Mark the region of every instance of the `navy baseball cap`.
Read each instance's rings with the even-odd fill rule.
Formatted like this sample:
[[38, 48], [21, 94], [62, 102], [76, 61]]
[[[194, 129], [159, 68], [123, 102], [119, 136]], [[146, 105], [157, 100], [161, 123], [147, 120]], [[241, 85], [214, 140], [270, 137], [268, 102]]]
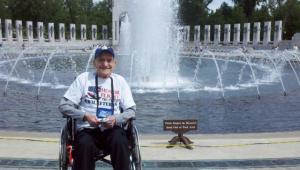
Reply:
[[95, 50], [95, 58], [100, 56], [105, 52], [106, 52], [110, 53], [113, 57], [114, 59], [115, 54], [114, 56], [114, 51], [111, 47], [103, 46], [98, 48]]

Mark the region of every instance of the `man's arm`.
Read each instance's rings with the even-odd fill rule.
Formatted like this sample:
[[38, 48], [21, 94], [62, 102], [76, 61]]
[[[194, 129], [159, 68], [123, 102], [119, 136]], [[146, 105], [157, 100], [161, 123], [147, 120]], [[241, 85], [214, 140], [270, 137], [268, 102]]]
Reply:
[[64, 97], [63, 97], [60, 102], [60, 105], [58, 107], [59, 111], [64, 115], [70, 117], [74, 119], [83, 119], [85, 114], [84, 112], [78, 109], [78, 105], [77, 105], [71, 101]]
[[125, 123], [130, 119], [135, 117], [136, 110], [136, 106], [133, 106], [125, 110], [124, 111], [123, 113], [116, 115], [115, 114], [116, 119], [116, 123], [117, 125], [121, 125]]
[[87, 113], [84, 112], [78, 109], [78, 105], [77, 105], [71, 101], [64, 97], [63, 97], [60, 102], [60, 104], [58, 108], [61, 113], [66, 116], [70, 117], [74, 119], [80, 119], [86, 121], [88, 121], [90, 125], [95, 127], [99, 126], [100, 122], [95, 115]]

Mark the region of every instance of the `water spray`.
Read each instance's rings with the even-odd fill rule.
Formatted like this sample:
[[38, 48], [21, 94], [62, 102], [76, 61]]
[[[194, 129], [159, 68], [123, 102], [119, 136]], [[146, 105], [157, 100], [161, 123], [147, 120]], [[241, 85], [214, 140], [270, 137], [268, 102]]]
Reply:
[[8, 75], [7, 79], [4, 91], [4, 96], [8, 95], [7, 94], [7, 90], [9, 82], [13, 72], [14, 71], [17, 64], [20, 59], [24, 56], [24, 52], [32, 48], [28, 48], [23, 50], [22, 50], [20, 54], [18, 56], [11, 70], [10, 69], [9, 77]]
[[250, 68], [252, 74], [253, 80], [255, 83], [257, 91], [258, 95], [257, 93], [258, 99], [260, 99], [260, 93], [258, 84], [256, 78], [253, 68], [250, 62], [250, 58], [249, 60], [248, 56], [246, 56], [245, 52], [247, 52], [247, 51], [244, 47], [243, 49], [238, 51], [239, 52], [240, 52], [242, 56], [246, 59], [246, 61]]
[[280, 76], [279, 77], [282, 87], [283, 91], [283, 95], [286, 96], [287, 96], [286, 90], [284, 85], [283, 82], [281, 75], [279, 72], [275, 63], [272, 59], [270, 55], [269, 57], [269, 54], [268, 54], [264, 51], [261, 52], [266, 55], [272, 63], [276, 71]]
[[94, 59], [96, 49], [100, 47], [98, 44], [92, 51], [89, 56], [89, 57], [85, 70], [85, 72], [87, 72], [89, 68], [89, 66], [92, 60], [93, 57]]
[[39, 95], [41, 86], [42, 83], [47, 69], [50, 62], [53, 56], [57, 53], [58, 49], [57, 47], [55, 50], [55, 51], [52, 52], [49, 57], [47, 61], [44, 69], [42, 75], [41, 80], [39, 82], [38, 87], [37, 98], [36, 96], [37, 100], [39, 99]]
[[208, 50], [207, 49], [207, 53], [211, 55], [212, 56], [217, 70], [218, 76], [218, 80], [221, 87], [222, 93], [222, 97], [225, 98], [225, 96], [224, 92], [225, 94], [224, 90], [222, 80], [220, 69], [216, 59], [215, 54]]

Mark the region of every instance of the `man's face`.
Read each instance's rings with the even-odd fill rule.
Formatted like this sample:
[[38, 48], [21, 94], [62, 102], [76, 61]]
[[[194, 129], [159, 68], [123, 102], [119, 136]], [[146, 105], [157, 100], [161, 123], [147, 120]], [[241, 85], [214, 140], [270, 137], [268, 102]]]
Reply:
[[116, 65], [116, 62], [114, 58], [111, 54], [107, 52], [104, 52], [101, 54], [102, 55], [95, 58], [93, 63], [95, 68], [96, 68], [98, 76], [102, 77], [103, 78], [108, 78], [111, 74]]

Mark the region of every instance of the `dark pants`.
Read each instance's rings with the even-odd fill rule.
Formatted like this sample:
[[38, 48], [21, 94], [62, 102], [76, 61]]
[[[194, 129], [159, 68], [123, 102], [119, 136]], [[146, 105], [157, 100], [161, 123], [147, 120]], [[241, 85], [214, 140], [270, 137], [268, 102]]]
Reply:
[[99, 148], [104, 150], [110, 154], [112, 165], [115, 170], [129, 170], [130, 166], [128, 141], [126, 136], [126, 132], [120, 127], [114, 127], [114, 128], [106, 130], [102, 132], [99, 128], [97, 129], [85, 129], [80, 131], [76, 133], [75, 137], [74, 152], [74, 159], [73, 170], [95, 170], [95, 157], [99, 152]]

